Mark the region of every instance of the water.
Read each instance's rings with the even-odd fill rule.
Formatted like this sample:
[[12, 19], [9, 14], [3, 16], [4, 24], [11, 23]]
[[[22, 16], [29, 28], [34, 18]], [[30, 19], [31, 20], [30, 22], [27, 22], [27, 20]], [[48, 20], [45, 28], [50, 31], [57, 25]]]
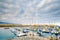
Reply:
[[41, 35], [44, 37], [48, 37], [52, 34], [48, 33], [42, 33]]
[[57, 38], [59, 36], [54, 34], [48, 33], [43, 33], [42, 31], [41, 35], [42, 37], [46, 37], [47, 38], [51, 36], [55, 38]]
[[6, 29], [0, 28], [0, 40], [6, 40], [11, 39], [17, 37], [8, 29]]

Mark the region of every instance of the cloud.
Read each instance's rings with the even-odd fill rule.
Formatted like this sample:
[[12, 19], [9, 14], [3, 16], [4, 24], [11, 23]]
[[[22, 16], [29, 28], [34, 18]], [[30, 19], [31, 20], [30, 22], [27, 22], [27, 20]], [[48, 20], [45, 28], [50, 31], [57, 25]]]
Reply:
[[49, 20], [52, 24], [55, 20], [55, 22], [60, 22], [59, 20], [60, 16], [59, 17], [60, 13], [59, 15], [60, 11], [60, 3], [59, 5], [60, 1], [60, 0], [14, 0], [16, 1], [12, 0], [7, 0], [3, 2], [0, 2], [0, 6], [1, 4], [0, 9], [0, 21], [2, 21], [14, 23], [28, 24], [37, 23], [37, 24], [42, 23], [49, 23]]

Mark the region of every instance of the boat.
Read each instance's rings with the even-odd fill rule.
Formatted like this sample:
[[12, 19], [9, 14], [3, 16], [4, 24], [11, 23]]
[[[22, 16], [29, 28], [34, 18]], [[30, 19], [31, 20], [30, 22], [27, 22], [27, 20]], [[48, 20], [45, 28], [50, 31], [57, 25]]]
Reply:
[[26, 36], [26, 34], [22, 32], [19, 31], [19, 32], [14, 33], [17, 35], [15, 36], [21, 37], [22, 36]]
[[42, 30], [38, 29], [37, 32], [37, 33], [40, 37], [42, 33]]
[[24, 28], [23, 33], [27, 33], [31, 30], [28, 29], [25, 29]]
[[10, 28], [10, 31], [16, 35], [16, 36], [21, 37], [22, 36], [26, 36], [26, 34], [20, 31], [13, 28]]
[[53, 29], [51, 32], [53, 34], [58, 35], [59, 32]]
[[42, 29], [42, 32], [44, 33], [48, 33], [51, 32], [47, 29]]

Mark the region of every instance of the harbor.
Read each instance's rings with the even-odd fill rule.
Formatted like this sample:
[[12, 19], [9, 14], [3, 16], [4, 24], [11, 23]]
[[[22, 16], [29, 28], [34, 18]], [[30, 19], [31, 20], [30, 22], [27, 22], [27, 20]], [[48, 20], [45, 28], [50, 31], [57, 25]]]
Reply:
[[[42, 26], [41, 27], [36, 27], [36, 28], [35, 27], [32, 27], [30, 26], [30, 27], [0, 27], [0, 30], [1, 30], [0, 33], [2, 30], [7, 30], [8, 31], [9, 30], [11, 32], [12, 35], [9, 34], [7, 34], [10, 35], [10, 37], [9, 38], [6, 38], [8, 40], [10, 39], [10, 40], [50, 40], [52, 38], [53, 40], [56, 40], [59, 39], [60, 36], [59, 35], [60, 35], [60, 27], [57, 26], [56, 27], [42, 27]], [[2, 36], [6, 36], [6, 34]], [[2, 30], [1, 29], [2, 29]], [[13, 35], [14, 35], [14, 36]], [[11, 36], [12, 36], [12, 37]], [[0, 38], [1, 38], [1, 37]], [[11, 37], [11, 38], [10, 38]]]
[[60, 0], [0, 0], [0, 40], [60, 40]]

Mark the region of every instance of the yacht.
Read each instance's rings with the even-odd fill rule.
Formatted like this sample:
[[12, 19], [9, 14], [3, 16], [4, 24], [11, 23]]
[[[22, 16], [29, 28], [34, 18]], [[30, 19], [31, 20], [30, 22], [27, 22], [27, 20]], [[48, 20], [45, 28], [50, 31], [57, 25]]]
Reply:
[[26, 34], [20, 31], [13, 28], [9, 28], [11, 29], [9, 30], [17, 36], [20, 37], [21, 36], [25, 36]]
[[57, 36], [59, 32], [53, 29], [51, 32], [53, 34], [57, 34]]
[[31, 30], [29, 29], [25, 29], [24, 28], [23, 33], [27, 33]]
[[49, 33], [49, 30], [47, 29], [42, 29], [42, 32]]
[[26, 36], [26, 34], [22, 32], [18, 31], [14, 34], [16, 34], [16, 36], [21, 37], [22, 36]]

